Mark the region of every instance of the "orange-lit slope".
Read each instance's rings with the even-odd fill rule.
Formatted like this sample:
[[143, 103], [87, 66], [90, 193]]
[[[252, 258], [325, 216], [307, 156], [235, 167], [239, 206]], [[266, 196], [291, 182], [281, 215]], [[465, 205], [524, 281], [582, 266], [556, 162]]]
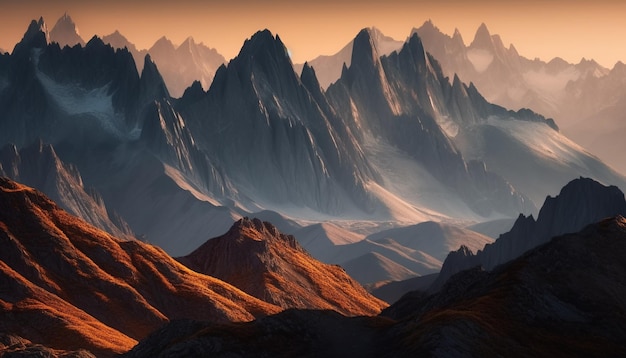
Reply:
[[298, 244], [293, 236], [281, 234], [272, 224], [255, 219], [244, 218], [235, 223], [225, 235], [210, 240], [189, 255], [179, 260], [195, 270], [219, 278], [262, 300], [287, 308], [332, 309], [347, 315], [370, 315], [379, 313], [387, 304], [370, 295], [339, 266], [324, 264], [314, 259]]
[[249, 321], [260, 315], [278, 312], [280, 308], [254, 298], [222, 281], [193, 272], [177, 262], [160, 249], [137, 241], [123, 241], [93, 227], [64, 211], [38, 191], [0, 177], [0, 332], [14, 333], [32, 341], [57, 349], [90, 349], [99, 356], [126, 351], [142, 338], [171, 319], [192, 318], [216, 321]]

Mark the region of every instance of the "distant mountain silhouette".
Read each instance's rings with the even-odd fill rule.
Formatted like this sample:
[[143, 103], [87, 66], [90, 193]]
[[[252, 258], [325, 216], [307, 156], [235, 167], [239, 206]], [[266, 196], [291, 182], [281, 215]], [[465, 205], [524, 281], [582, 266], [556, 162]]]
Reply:
[[68, 46], [72, 47], [76, 45], [85, 46], [85, 41], [81, 37], [75, 23], [69, 15], [66, 12], [62, 17], [58, 19], [55, 25], [50, 32], [50, 40], [53, 42], [57, 42], [61, 47]]

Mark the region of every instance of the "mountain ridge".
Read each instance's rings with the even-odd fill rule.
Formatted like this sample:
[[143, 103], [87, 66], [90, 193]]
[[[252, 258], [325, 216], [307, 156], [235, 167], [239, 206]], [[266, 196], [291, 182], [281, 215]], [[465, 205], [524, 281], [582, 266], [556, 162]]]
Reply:
[[[310, 308], [331, 309], [346, 315], [368, 315], [377, 314], [385, 305], [367, 293], [338, 266], [324, 264], [312, 258], [296, 240], [293, 236], [282, 234], [272, 224], [256, 219], [243, 218], [236, 222], [226, 234], [209, 240], [189, 255], [178, 259], [182, 263], [194, 270], [223, 280], [264, 301], [286, 308]], [[234, 264], [237, 268], [236, 272], [232, 269]]]
[[[135, 342], [171, 319], [203, 316], [217, 321], [249, 320], [256, 316], [278, 312], [280, 308], [257, 299], [220, 280], [193, 272], [177, 262], [160, 249], [134, 240], [126, 241], [117, 239], [68, 214], [38, 191], [4, 178], [0, 178], [0, 197], [1, 207], [13, 210], [0, 210], [1, 261], [2, 275], [8, 286], [15, 289], [6, 291], [1, 300], [2, 329], [17, 332], [23, 337], [54, 348], [69, 350], [86, 347], [99, 355], [109, 356], [129, 349]], [[56, 335], [60, 329], [68, 335]]]
[[555, 236], [578, 231], [588, 225], [606, 217], [618, 215], [626, 215], [626, 201], [620, 189], [614, 186], [605, 186], [591, 179], [582, 177], [572, 181], [565, 186], [556, 197], [547, 197], [536, 220], [532, 215], [526, 216], [520, 214], [510, 231], [501, 235], [495, 242], [488, 244], [481, 250], [474, 253], [465, 246], [458, 250], [451, 252], [444, 263], [439, 277], [429, 290], [435, 291], [443, 285], [446, 280], [456, 272], [476, 266], [482, 266], [488, 271], [521, 255], [525, 252], [548, 241]]
[[579, 232], [558, 237], [489, 273], [478, 270], [469, 270], [452, 278], [445, 294], [426, 296], [415, 293], [402, 299], [377, 317], [345, 318], [328, 311], [290, 310], [241, 325], [217, 325], [210, 322], [184, 321], [169, 324], [140, 343], [123, 357], [147, 357], [163, 352], [175, 357], [201, 352], [205, 354], [228, 354], [320, 356], [342, 356], [351, 352], [364, 357], [418, 355], [501, 356], [542, 356], [579, 355], [600, 356], [626, 353], [624, 342], [626, 331], [623, 296], [626, 266], [621, 258], [626, 251], [626, 219], [618, 216], [591, 225]]

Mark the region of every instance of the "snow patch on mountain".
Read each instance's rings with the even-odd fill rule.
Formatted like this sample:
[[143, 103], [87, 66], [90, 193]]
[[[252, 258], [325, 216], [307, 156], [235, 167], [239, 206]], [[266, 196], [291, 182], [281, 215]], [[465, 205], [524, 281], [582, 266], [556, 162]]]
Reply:
[[116, 113], [113, 104], [113, 95], [110, 91], [110, 84], [100, 87], [92, 89], [85, 89], [73, 84], [65, 84], [57, 82], [42, 72], [37, 70], [37, 77], [45, 89], [49, 96], [58, 106], [62, 111], [71, 116], [87, 116], [95, 119], [101, 128], [106, 132], [118, 138], [136, 139], [139, 135], [139, 131], [126, 131], [122, 115]]

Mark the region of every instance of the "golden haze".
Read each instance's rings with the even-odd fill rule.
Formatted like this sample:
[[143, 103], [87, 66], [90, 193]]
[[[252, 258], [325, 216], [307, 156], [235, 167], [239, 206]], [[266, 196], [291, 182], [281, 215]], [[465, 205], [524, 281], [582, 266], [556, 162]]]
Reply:
[[78, 1], [74, 0], [54, 1], [16, 1], [0, 0], [0, 47], [10, 51], [23, 34], [30, 20], [43, 16], [50, 29], [66, 10], [78, 25], [82, 37], [87, 40], [95, 34], [102, 36], [111, 33], [117, 29], [140, 48], [148, 48], [164, 34], [175, 43], [180, 43], [188, 36], [215, 48], [227, 58], [232, 58], [237, 54], [244, 40], [258, 30], [267, 28], [280, 36], [291, 52], [294, 62], [303, 62], [322, 54], [333, 54], [351, 40], [362, 27], [376, 26], [384, 33], [397, 39], [406, 39], [412, 27], [418, 27], [429, 18], [445, 33], [451, 35], [457, 27], [464, 36], [465, 43], [470, 43], [479, 24], [485, 22], [492, 33], [500, 34], [505, 44], [513, 43], [521, 54], [530, 58], [538, 57], [546, 61], [558, 55], [570, 62], [577, 62], [583, 57], [595, 59], [604, 66], [611, 67], [619, 60], [626, 61], [626, 26], [622, 26], [626, 8], [626, 2], [613, 0], [585, 1], [503, 1], [487, 0], [470, 2], [455, 0], [394, 0], [385, 2], [348, 0], [311, 2], [279, 0], [270, 2], [246, 0], [224, 2], [191, 0], [177, 1]]

